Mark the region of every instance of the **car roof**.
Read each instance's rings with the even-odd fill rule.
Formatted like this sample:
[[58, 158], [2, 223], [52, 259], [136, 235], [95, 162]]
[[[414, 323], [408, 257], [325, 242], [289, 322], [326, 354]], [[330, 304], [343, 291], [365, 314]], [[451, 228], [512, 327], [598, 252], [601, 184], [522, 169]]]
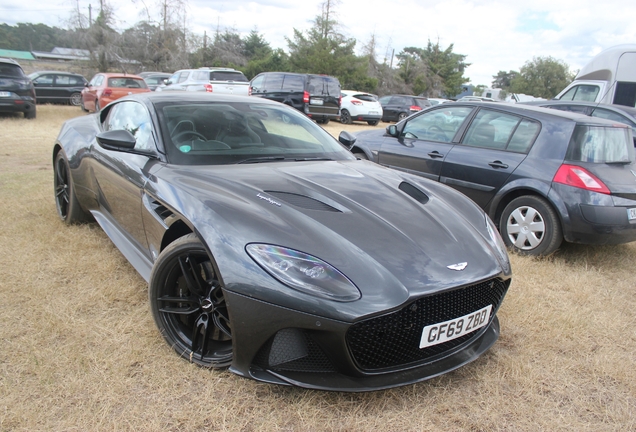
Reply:
[[595, 102], [575, 101], [550, 100], [548, 101], [537, 101], [521, 102], [520, 104], [535, 106], [548, 106], [571, 105], [592, 107], [603, 108], [615, 111], [621, 112], [630, 116], [636, 117], [636, 108], [622, 105], [610, 104], [604, 104]]
[[19, 63], [16, 61], [12, 59], [3, 57], [0, 57], [0, 62], [10, 64], [17, 65], [15, 66], [21, 67]]
[[432, 106], [427, 110], [438, 109], [448, 109], [449, 105], [456, 106], [485, 107], [495, 110], [508, 112], [519, 115], [525, 116], [539, 120], [547, 120], [558, 118], [574, 121], [578, 123], [592, 125], [615, 126], [616, 122], [579, 113], [564, 111], [533, 105], [517, 103], [516, 104], [508, 103], [482, 101], [484, 102], [470, 101], [459, 101], [449, 104], [437, 105]]
[[75, 73], [63, 71], [50, 70], [47, 70], [43, 71], [36, 71], [30, 74], [28, 76], [35, 75], [54, 74], [65, 75], [76, 76], [84, 78], [83, 75]]
[[142, 79], [143, 81], [143, 78], [137, 75], [132, 74], [120, 73], [104, 73], [100, 72], [99, 75], [103, 75], [107, 78], [125, 78]]
[[181, 91], [179, 92], [146, 92], [129, 95], [119, 99], [118, 101], [129, 100], [136, 100], [151, 104], [167, 102], [211, 102], [239, 102], [255, 104], [268, 104], [278, 106], [282, 105], [278, 102], [262, 98], [257, 98], [250, 96], [242, 96], [230, 94], [219, 94], [203, 92], [193, 92]]

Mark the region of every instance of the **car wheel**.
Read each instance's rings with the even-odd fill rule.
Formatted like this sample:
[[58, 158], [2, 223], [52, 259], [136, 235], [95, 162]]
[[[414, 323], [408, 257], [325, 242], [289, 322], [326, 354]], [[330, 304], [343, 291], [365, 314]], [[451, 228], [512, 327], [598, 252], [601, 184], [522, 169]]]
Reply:
[[192, 362], [205, 367], [220, 368], [230, 366], [233, 356], [231, 331], [228, 307], [225, 301], [222, 286], [212, 260], [203, 245], [194, 234], [189, 234], [175, 241], [165, 248], [159, 256], [152, 270], [149, 286], [149, 297], [154, 320], [165, 340], [182, 357]]
[[367, 121], [368, 125], [373, 126], [377, 126], [379, 122], [378, 120], [373, 120], [375, 121]]
[[80, 106], [82, 103], [82, 98], [80, 93], [76, 92], [76, 93], [71, 94], [69, 98], [69, 103], [74, 106]]
[[58, 214], [61, 220], [67, 224], [75, 224], [89, 221], [91, 218], [81, 207], [75, 194], [73, 181], [70, 172], [70, 168], [66, 157], [63, 151], [59, 151], [55, 158], [54, 167], [54, 186], [56, 206]]
[[545, 199], [537, 196], [529, 195], [519, 197], [511, 201], [504, 209], [500, 221], [500, 230], [504, 241], [506, 245], [522, 255], [543, 256], [553, 253], [560, 245], [563, 239], [560, 221], [554, 209]]
[[403, 112], [399, 113], [398, 117], [398, 121], [400, 121], [407, 117], [407, 114]]
[[346, 110], [342, 110], [340, 116], [340, 120], [342, 124], [351, 124], [352, 122], [351, 117], [349, 112], [345, 109]]
[[32, 110], [26, 111], [24, 113], [24, 118], [29, 119], [35, 119], [36, 117], [37, 112], [36, 111], [36, 106], [34, 105]]

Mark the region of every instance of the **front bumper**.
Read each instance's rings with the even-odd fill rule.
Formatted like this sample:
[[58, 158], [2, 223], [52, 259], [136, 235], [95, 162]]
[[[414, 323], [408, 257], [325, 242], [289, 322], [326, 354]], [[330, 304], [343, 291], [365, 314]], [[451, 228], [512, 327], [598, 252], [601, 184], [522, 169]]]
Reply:
[[[493, 279], [481, 283], [415, 299], [398, 309], [378, 316], [362, 318], [353, 323], [339, 321], [284, 308], [229, 291], [224, 292], [231, 316], [234, 356], [230, 371], [239, 375], [270, 383], [324, 390], [356, 392], [385, 389], [426, 380], [454, 370], [476, 359], [494, 344], [499, 334], [499, 325], [496, 313], [510, 284], [510, 280]], [[479, 309], [488, 303], [493, 305], [489, 321], [486, 326], [462, 337], [433, 347], [419, 349], [419, 340], [424, 326], [455, 318]]]

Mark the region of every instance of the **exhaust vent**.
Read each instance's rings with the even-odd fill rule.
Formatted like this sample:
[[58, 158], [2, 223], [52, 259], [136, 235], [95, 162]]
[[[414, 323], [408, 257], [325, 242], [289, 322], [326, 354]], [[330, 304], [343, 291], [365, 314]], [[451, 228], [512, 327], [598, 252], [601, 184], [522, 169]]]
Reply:
[[426, 204], [430, 198], [426, 194], [416, 187], [407, 182], [403, 182], [399, 184], [399, 189], [417, 201], [422, 204]]

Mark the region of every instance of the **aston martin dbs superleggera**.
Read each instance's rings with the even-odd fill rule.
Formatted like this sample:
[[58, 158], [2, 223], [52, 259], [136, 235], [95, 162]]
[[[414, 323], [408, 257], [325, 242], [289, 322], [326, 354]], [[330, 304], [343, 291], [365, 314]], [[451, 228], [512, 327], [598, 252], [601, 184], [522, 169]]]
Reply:
[[304, 115], [285, 105], [259, 98], [203, 94], [147, 93], [118, 99], [95, 114], [74, 118], [63, 125], [53, 149], [55, 197], [59, 216], [67, 225], [94, 219], [149, 285], [149, 301], [154, 320], [167, 343], [183, 358], [206, 367], [227, 367], [236, 374], [266, 382], [326, 390], [355, 391], [375, 390], [417, 382], [451, 371], [477, 358], [496, 342], [500, 330], [496, 315], [512, 279], [506, 248], [491, 221], [477, 205], [447, 186], [356, 159], [346, 148]]

